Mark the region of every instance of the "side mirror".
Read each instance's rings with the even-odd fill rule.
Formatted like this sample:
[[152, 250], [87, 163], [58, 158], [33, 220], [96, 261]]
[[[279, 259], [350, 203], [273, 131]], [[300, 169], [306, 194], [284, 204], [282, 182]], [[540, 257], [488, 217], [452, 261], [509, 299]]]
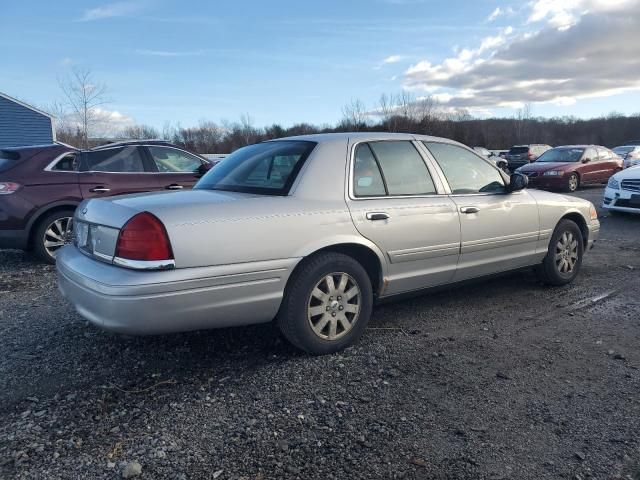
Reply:
[[206, 162], [208, 163], [203, 163], [196, 169], [195, 174], [200, 177], [202, 176], [210, 170], [213, 166], [213, 164]]
[[527, 176], [523, 174], [519, 173], [513, 173], [510, 177], [510, 182], [507, 189], [509, 193], [519, 191], [525, 189], [528, 185], [529, 181]]
[[593, 160], [590, 158], [584, 158], [582, 161], [583, 165], [584, 164], [591, 162]]

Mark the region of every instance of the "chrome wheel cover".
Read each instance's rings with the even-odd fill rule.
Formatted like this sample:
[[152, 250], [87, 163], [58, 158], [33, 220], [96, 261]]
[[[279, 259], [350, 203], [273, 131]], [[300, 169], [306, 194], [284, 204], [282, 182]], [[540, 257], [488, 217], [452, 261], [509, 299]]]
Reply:
[[560, 237], [556, 245], [555, 262], [557, 270], [560, 274], [567, 275], [573, 273], [578, 259], [578, 241], [570, 231], [565, 231]]
[[324, 276], [315, 286], [312, 290], [307, 303], [307, 315], [309, 324], [313, 332], [320, 338], [331, 341], [339, 339], [351, 331], [358, 319], [361, 310], [362, 298], [360, 289], [356, 281], [348, 273], [336, 272]]
[[53, 258], [55, 258], [58, 250], [65, 245], [72, 243], [73, 231], [73, 217], [64, 217], [56, 220], [47, 226], [44, 236], [43, 241], [44, 248], [49, 255]]
[[572, 192], [573, 191], [577, 190], [578, 186], [578, 179], [576, 175], [571, 175], [569, 179], [569, 188]]

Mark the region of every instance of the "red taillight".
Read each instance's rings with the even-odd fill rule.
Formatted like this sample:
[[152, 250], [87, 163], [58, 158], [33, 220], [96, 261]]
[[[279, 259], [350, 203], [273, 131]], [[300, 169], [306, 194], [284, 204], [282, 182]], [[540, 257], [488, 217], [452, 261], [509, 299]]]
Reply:
[[7, 194], [11, 194], [18, 190], [20, 188], [20, 184], [13, 182], [0, 182], [0, 195]]
[[172, 249], [170, 243], [165, 227], [159, 219], [149, 212], [143, 212], [132, 217], [124, 226], [120, 231], [117, 242], [115, 256], [120, 258], [132, 260], [151, 261], [166, 260], [173, 259]]

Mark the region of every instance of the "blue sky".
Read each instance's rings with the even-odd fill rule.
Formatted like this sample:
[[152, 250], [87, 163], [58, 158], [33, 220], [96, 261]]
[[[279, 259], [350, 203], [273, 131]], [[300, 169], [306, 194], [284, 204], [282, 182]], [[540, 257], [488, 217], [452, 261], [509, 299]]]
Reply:
[[[276, 122], [289, 126], [295, 122], [336, 123], [341, 118], [341, 107], [355, 97], [373, 109], [380, 94], [409, 89], [417, 96], [434, 95], [447, 108], [466, 108], [476, 115], [512, 115], [521, 102], [531, 102], [534, 115], [598, 116], [615, 110], [627, 114], [640, 112], [638, 50], [620, 52], [620, 45], [607, 43], [610, 33], [605, 27], [596, 33], [604, 38], [586, 49], [580, 40], [581, 27], [611, 19], [610, 28], [622, 28], [616, 22], [640, 13], [637, 0], [567, 0], [499, 1], [359, 0], [219, 2], [203, 1], [141, 0], [121, 1], [59, 1], [3, 2], [0, 11], [2, 21], [0, 91], [43, 107], [62, 98], [57, 81], [75, 67], [90, 68], [96, 80], [107, 84], [112, 102], [104, 108], [119, 112], [127, 120], [161, 127], [166, 120], [189, 127], [201, 120], [235, 120], [247, 112], [258, 127]], [[559, 55], [584, 55], [587, 61], [608, 58], [612, 64], [606, 75], [577, 66], [574, 79]], [[505, 60], [517, 50], [531, 69], [504, 69]], [[551, 38], [548, 65], [529, 39], [537, 35], [536, 46]], [[610, 82], [615, 68], [634, 74], [617, 85]], [[626, 61], [633, 55], [633, 63], [616, 65], [606, 48]], [[582, 54], [561, 48], [578, 44]]]

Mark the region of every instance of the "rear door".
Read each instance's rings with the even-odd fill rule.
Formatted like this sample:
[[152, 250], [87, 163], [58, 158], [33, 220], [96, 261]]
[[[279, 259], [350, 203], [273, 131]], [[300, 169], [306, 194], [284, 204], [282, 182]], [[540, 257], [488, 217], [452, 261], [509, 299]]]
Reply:
[[196, 156], [180, 149], [164, 146], [147, 146], [145, 149], [151, 159], [153, 166], [158, 172], [158, 184], [160, 189], [177, 190], [188, 188], [192, 188], [202, 175], [206, 167], [205, 162]]
[[497, 168], [465, 148], [454, 144], [435, 142], [423, 142], [440, 167], [448, 183], [451, 193], [450, 197], [454, 202], [460, 215], [461, 241], [461, 253], [454, 279], [457, 281], [534, 264], [540, 256], [536, 251], [539, 234], [539, 219], [537, 203], [526, 190], [511, 193], [507, 193], [504, 180]]
[[121, 146], [84, 152], [82, 156], [81, 170], [78, 176], [83, 198], [90, 198], [123, 194], [147, 192], [158, 190], [157, 175], [147, 160], [145, 160], [144, 153], [139, 146]]
[[615, 153], [606, 148], [602, 147], [598, 147], [598, 151], [600, 162], [600, 168], [598, 177], [599, 181], [604, 182], [608, 180], [611, 175], [621, 168], [620, 161]]
[[460, 225], [456, 205], [446, 194], [438, 177], [433, 174], [433, 164], [419, 152], [417, 144], [411, 141], [395, 141], [350, 142], [351, 161], [348, 206], [354, 223], [359, 232], [378, 246], [388, 258], [389, 263], [386, 294], [398, 293], [446, 283], [452, 280], [458, 260], [460, 243]]
[[580, 161], [584, 163], [577, 168], [579, 168], [578, 172], [580, 176], [580, 183], [593, 183], [599, 181], [599, 176], [601, 175], [602, 163], [599, 157], [598, 152], [594, 147], [587, 147]]

